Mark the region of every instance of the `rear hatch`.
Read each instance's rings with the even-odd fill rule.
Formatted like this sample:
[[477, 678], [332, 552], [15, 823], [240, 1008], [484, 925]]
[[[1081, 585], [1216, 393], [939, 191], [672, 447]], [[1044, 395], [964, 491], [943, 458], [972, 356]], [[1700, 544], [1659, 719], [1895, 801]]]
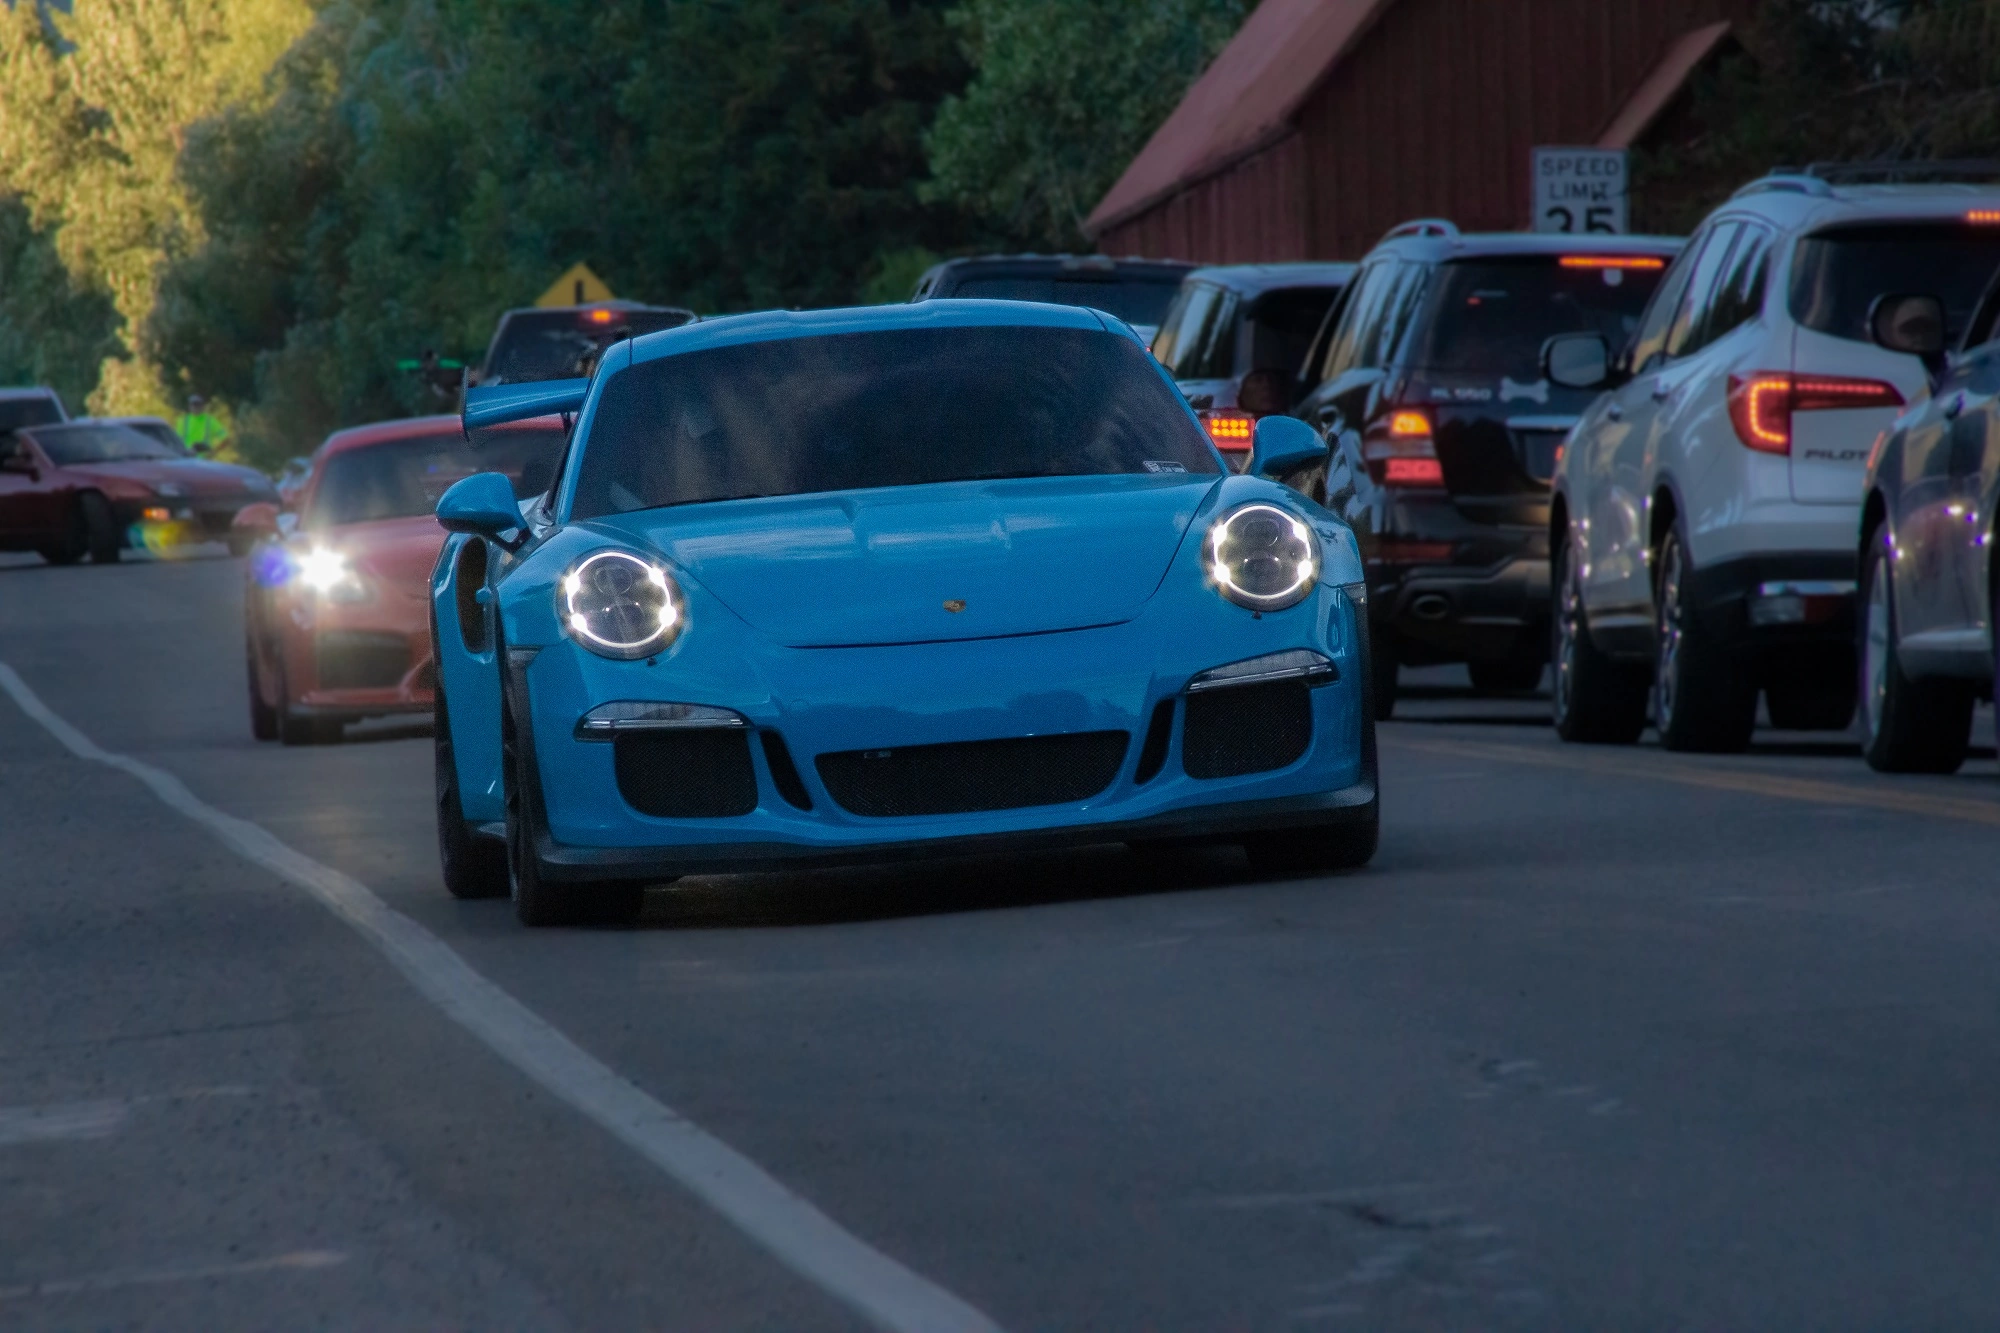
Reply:
[[1462, 513], [1477, 522], [1538, 524], [1545, 521], [1548, 493], [1561, 443], [1597, 391], [1560, 388], [1542, 376], [1540, 348], [1553, 335], [1574, 332], [1600, 332], [1615, 349], [1626, 344], [1671, 255], [1579, 252], [1485, 257], [1446, 262], [1434, 272], [1406, 361], [1411, 368], [1396, 398], [1407, 408], [1428, 414], [1445, 487]]
[[[1790, 483], [1795, 503], [1858, 505], [1865, 482], [1866, 461], [1874, 440], [1898, 415], [1897, 398], [1906, 404], [1926, 392], [1927, 376], [1918, 359], [1877, 348], [1869, 337], [1867, 314], [1876, 297], [1889, 293], [1929, 294], [1942, 299], [1947, 311], [1947, 345], [1956, 345], [2000, 263], [2000, 226], [1969, 223], [1962, 203], [1954, 203], [1950, 216], [1850, 224], [1826, 228], [1800, 239], [1789, 276], [1788, 304], [1795, 323], [1792, 369], [1795, 380], [1836, 387], [1838, 394], [1821, 391], [1818, 401], [1865, 401], [1872, 405], [1853, 408], [1795, 407], [1791, 418]], [[2000, 211], [2000, 194], [1987, 207]]]

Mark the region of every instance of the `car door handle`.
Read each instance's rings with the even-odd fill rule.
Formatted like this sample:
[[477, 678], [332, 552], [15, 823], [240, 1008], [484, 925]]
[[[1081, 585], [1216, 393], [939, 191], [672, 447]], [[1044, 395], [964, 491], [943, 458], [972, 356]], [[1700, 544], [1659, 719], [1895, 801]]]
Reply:
[[1625, 413], [1621, 405], [1614, 403], [1606, 408], [1606, 417], [1610, 420], [1615, 422], [1624, 420]]
[[1665, 401], [1673, 396], [1676, 391], [1674, 387], [1656, 383], [1651, 392], [1651, 397], [1657, 402]]

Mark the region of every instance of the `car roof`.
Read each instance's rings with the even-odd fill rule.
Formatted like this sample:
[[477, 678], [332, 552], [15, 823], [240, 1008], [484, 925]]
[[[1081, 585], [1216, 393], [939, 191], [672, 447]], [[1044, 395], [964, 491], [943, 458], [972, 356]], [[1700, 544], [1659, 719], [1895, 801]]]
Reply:
[[1934, 182], [1846, 184], [1801, 174], [1778, 174], [1751, 181], [1709, 216], [1756, 215], [1786, 229], [1802, 230], [1843, 221], [1949, 219], [1975, 208], [2000, 209], [2000, 183]]
[[1440, 232], [1428, 229], [1400, 236], [1392, 231], [1370, 254], [1395, 253], [1411, 259], [1429, 262], [1450, 262], [1459, 260], [1573, 254], [1672, 256], [1685, 246], [1685, 238], [1655, 235], [1618, 235], [1514, 232], [1472, 233]]
[[1086, 275], [1093, 273], [1185, 273], [1197, 267], [1188, 261], [1130, 256], [1118, 257], [1095, 255], [1019, 253], [958, 257], [935, 264], [923, 277], [928, 280], [947, 272], [958, 273], [971, 268], [994, 273], [1021, 275], [1059, 273]]
[[0, 400], [45, 399], [60, 400], [53, 388], [34, 386], [22, 386], [20, 387], [0, 387]]
[[436, 415], [375, 422], [336, 431], [329, 435], [316, 454], [327, 455], [375, 445], [409, 439], [462, 434], [464, 428], [458, 415]]
[[629, 365], [718, 347], [800, 338], [917, 329], [1025, 327], [1104, 332], [1125, 327], [1084, 307], [1027, 302], [944, 298], [911, 303], [801, 311], [769, 311], [721, 317], [645, 335], [620, 345], [629, 348]]
[[1291, 288], [1344, 287], [1358, 265], [1345, 262], [1293, 262], [1286, 263], [1247, 264], [1201, 267], [1188, 274], [1187, 280], [1207, 282], [1222, 286], [1240, 295], [1255, 296], [1271, 290]]
[[528, 314], [573, 315], [595, 309], [605, 309], [617, 311], [642, 311], [666, 313], [684, 313], [693, 316], [694, 312], [686, 307], [649, 304], [622, 299], [613, 299], [576, 305], [516, 307], [504, 311], [496, 323], [505, 321], [513, 316]]

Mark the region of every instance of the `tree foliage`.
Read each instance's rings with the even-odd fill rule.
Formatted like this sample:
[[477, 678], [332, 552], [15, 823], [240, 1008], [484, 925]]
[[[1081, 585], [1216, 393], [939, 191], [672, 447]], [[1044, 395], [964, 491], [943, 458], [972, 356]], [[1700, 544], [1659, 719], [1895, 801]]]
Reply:
[[1032, 244], [1070, 250], [1084, 244], [1080, 224], [1240, 23], [1249, 5], [1243, 0], [968, 0], [954, 17], [977, 75], [963, 94], [946, 100], [929, 135], [935, 197], [961, 202], [1002, 233]]
[[0, 385], [39, 384], [55, 388], [73, 411], [82, 406], [96, 385], [100, 361], [122, 350], [116, 334], [118, 316], [106, 292], [81, 287], [61, 261], [49, 232], [34, 226], [27, 204], [14, 197], [0, 197]]
[[[0, 12], [0, 182], [25, 202], [34, 225], [53, 236], [55, 250], [78, 285], [110, 294], [128, 348], [151, 314], [160, 266], [167, 257], [197, 240], [187, 197], [177, 177], [177, 162], [189, 127], [225, 106], [255, 99], [270, 63], [304, 30], [310, 16], [304, 0], [78, 0], [69, 14], [20, 3]], [[103, 408], [150, 411], [160, 406], [158, 378], [142, 344], [136, 358], [107, 357], [94, 401]]]

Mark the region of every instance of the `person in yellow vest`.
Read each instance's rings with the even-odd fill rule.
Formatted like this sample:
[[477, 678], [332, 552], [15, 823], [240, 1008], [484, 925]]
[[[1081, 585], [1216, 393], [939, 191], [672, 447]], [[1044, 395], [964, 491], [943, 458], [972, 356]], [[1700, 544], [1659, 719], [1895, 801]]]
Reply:
[[215, 417], [203, 411], [204, 399], [199, 395], [190, 395], [187, 401], [187, 412], [178, 418], [175, 428], [178, 436], [190, 451], [199, 454], [211, 454], [228, 435], [226, 427]]

